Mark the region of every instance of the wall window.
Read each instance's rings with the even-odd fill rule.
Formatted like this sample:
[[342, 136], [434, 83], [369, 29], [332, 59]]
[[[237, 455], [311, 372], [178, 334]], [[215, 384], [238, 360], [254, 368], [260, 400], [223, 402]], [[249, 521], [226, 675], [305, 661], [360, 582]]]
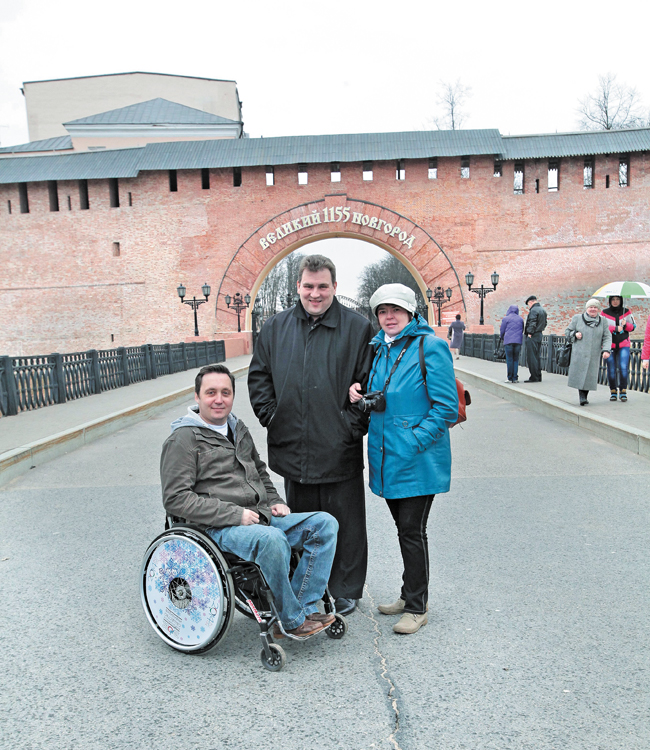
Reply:
[[240, 187], [242, 183], [242, 174], [241, 167], [233, 167], [233, 187]]
[[341, 173], [340, 164], [337, 162], [332, 162], [331, 165], [331, 182], [334, 183], [341, 182]]
[[177, 174], [177, 170], [169, 170], [169, 188], [170, 192], [177, 192], [178, 190]]
[[27, 183], [19, 183], [18, 186], [19, 193], [20, 211], [22, 213], [29, 213], [29, 207], [28, 196]]
[[438, 175], [437, 176], [438, 168], [438, 162], [437, 158], [430, 158], [428, 168], [428, 179], [437, 179]]
[[470, 179], [470, 161], [469, 157], [461, 157], [461, 178], [466, 179]]
[[538, 194], [539, 194], [539, 178], [535, 179], [535, 193]]
[[71, 197], [69, 194], [67, 197], [67, 200], [68, 210], [72, 210], [72, 206]]
[[583, 178], [583, 185], [584, 189], [590, 189], [594, 187], [594, 157], [588, 157], [584, 159]]
[[8, 214], [11, 214], [12, 212], [11, 200], [8, 200], [7, 203]]
[[503, 171], [502, 162], [500, 161], [495, 161], [494, 164], [493, 176], [496, 177], [502, 177]]
[[610, 187], [610, 175], [606, 175], [605, 184], [606, 189]]
[[396, 163], [396, 180], [401, 181], [405, 181], [405, 167], [404, 160], [398, 160]]
[[524, 162], [515, 162], [514, 167], [514, 186], [513, 184], [515, 194], [524, 194]]
[[48, 181], [49, 208], [50, 212], [58, 212], [59, 210], [58, 190], [57, 181]]
[[373, 181], [373, 165], [372, 161], [363, 162], [363, 181]]
[[308, 173], [306, 164], [298, 164], [298, 185], [308, 185]]
[[119, 257], [121, 253], [120, 250], [120, 243], [118, 242], [113, 242], [112, 245], [112, 253], [113, 257]]
[[128, 206], [131, 207], [132, 207], [133, 204], [132, 199], [132, 192], [129, 191], [128, 194]]
[[82, 210], [89, 210], [88, 180], [83, 179], [78, 181], [80, 208]]
[[119, 184], [117, 178], [109, 178], [109, 191], [110, 207], [116, 208], [120, 206], [119, 193]]
[[559, 161], [549, 161], [548, 166], [548, 192], [555, 192], [559, 191]]
[[272, 166], [266, 166], [266, 186], [272, 186], [275, 184], [274, 167]]
[[619, 157], [619, 187], [625, 187], [629, 186], [629, 155]]
[[210, 189], [210, 172], [208, 168], [201, 168], [201, 185], [204, 190]]

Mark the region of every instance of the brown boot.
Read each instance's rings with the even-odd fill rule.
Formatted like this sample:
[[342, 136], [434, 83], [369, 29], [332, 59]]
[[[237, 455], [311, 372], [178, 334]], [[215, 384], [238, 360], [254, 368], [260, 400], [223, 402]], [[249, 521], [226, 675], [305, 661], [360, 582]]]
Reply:
[[[315, 621], [316, 620], [305, 619], [301, 625], [293, 629], [285, 629], [286, 633], [298, 637], [308, 637], [324, 629], [325, 625], [321, 622]], [[276, 639], [281, 639], [285, 637], [277, 624], [275, 624], [273, 630], [273, 637]]]
[[333, 623], [336, 619], [334, 614], [324, 614], [318, 612], [307, 615], [307, 619], [310, 620], [323, 623], [324, 627], [327, 627]]

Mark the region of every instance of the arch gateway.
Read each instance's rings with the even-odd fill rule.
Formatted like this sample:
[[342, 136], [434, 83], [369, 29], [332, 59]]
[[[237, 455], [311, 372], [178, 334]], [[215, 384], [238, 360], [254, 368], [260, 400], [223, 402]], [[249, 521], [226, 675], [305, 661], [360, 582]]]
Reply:
[[591, 292], [603, 283], [628, 277], [644, 281], [650, 279], [650, 129], [504, 138], [497, 130], [444, 131], [149, 143], [144, 147], [43, 155], [0, 154], [0, 353], [16, 355], [192, 340], [191, 310], [181, 306], [175, 288], [183, 282], [191, 299], [206, 281], [213, 288], [209, 302], [198, 309], [201, 336], [236, 337], [237, 317], [225, 304], [225, 294], [255, 295], [269, 270], [287, 253], [323, 238], [352, 237], [380, 246], [403, 261], [424, 290], [440, 285], [454, 290], [447, 309], [460, 311], [471, 326], [479, 323], [479, 299], [465, 288], [464, 275], [471, 270], [480, 286], [495, 269], [501, 275], [498, 289], [486, 299], [486, 324], [497, 324], [510, 304], [520, 304], [533, 292], [545, 303], [551, 331], [561, 331]]

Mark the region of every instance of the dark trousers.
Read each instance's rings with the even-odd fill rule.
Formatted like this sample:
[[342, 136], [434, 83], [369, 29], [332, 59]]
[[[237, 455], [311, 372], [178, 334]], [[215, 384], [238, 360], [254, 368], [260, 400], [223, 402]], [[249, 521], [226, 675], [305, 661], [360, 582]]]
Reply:
[[529, 337], [526, 344], [526, 358], [527, 364], [530, 374], [530, 379], [533, 381], [542, 381], [542, 375], [540, 359], [540, 351], [542, 339], [542, 333], [537, 333]]
[[512, 382], [516, 381], [518, 378], [518, 367], [521, 344], [516, 343], [504, 344], [507, 367], [507, 379]]
[[345, 481], [321, 484], [303, 484], [288, 479], [284, 480], [287, 503], [293, 512], [325, 511], [331, 514], [339, 523], [337, 546], [329, 581], [330, 594], [335, 598], [361, 599], [366, 576], [368, 551], [366, 526], [365, 495], [363, 476], [361, 471], [357, 476]]
[[392, 500], [385, 499], [397, 527], [399, 542], [404, 566], [403, 583], [400, 596], [405, 602], [405, 611], [417, 614], [426, 613], [428, 598], [429, 564], [427, 529], [427, 522], [434, 495], [426, 495]]

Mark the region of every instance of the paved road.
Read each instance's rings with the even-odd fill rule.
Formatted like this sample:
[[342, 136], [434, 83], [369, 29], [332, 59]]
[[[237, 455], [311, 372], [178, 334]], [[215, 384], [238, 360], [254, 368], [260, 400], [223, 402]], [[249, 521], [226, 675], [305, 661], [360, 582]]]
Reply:
[[[432, 564], [429, 624], [414, 636], [395, 636], [389, 628], [394, 619], [375, 614], [374, 603], [393, 600], [399, 587], [400, 561], [394, 528], [383, 502], [369, 494], [370, 565], [366, 595], [342, 642], [319, 637], [304, 644], [287, 644], [288, 666], [276, 675], [262, 669], [255, 626], [238, 614], [226, 640], [204, 657], [185, 656], [168, 649], [151, 631], [141, 611], [137, 583], [141, 554], [162, 525], [158, 469], [160, 447], [179, 408], [108, 436], [29, 472], [0, 490], [0, 555], [5, 607], [0, 637], [0, 747], [5, 748], [244, 750], [251, 748], [380, 750], [504, 750], [648, 750], [650, 740], [647, 622], [650, 611], [648, 545], [649, 460], [609, 445], [585, 431], [550, 420], [474, 389], [468, 424], [453, 429], [454, 477], [451, 493], [436, 498], [429, 525]], [[235, 406], [263, 448], [263, 432], [254, 420], [240, 379]]]

